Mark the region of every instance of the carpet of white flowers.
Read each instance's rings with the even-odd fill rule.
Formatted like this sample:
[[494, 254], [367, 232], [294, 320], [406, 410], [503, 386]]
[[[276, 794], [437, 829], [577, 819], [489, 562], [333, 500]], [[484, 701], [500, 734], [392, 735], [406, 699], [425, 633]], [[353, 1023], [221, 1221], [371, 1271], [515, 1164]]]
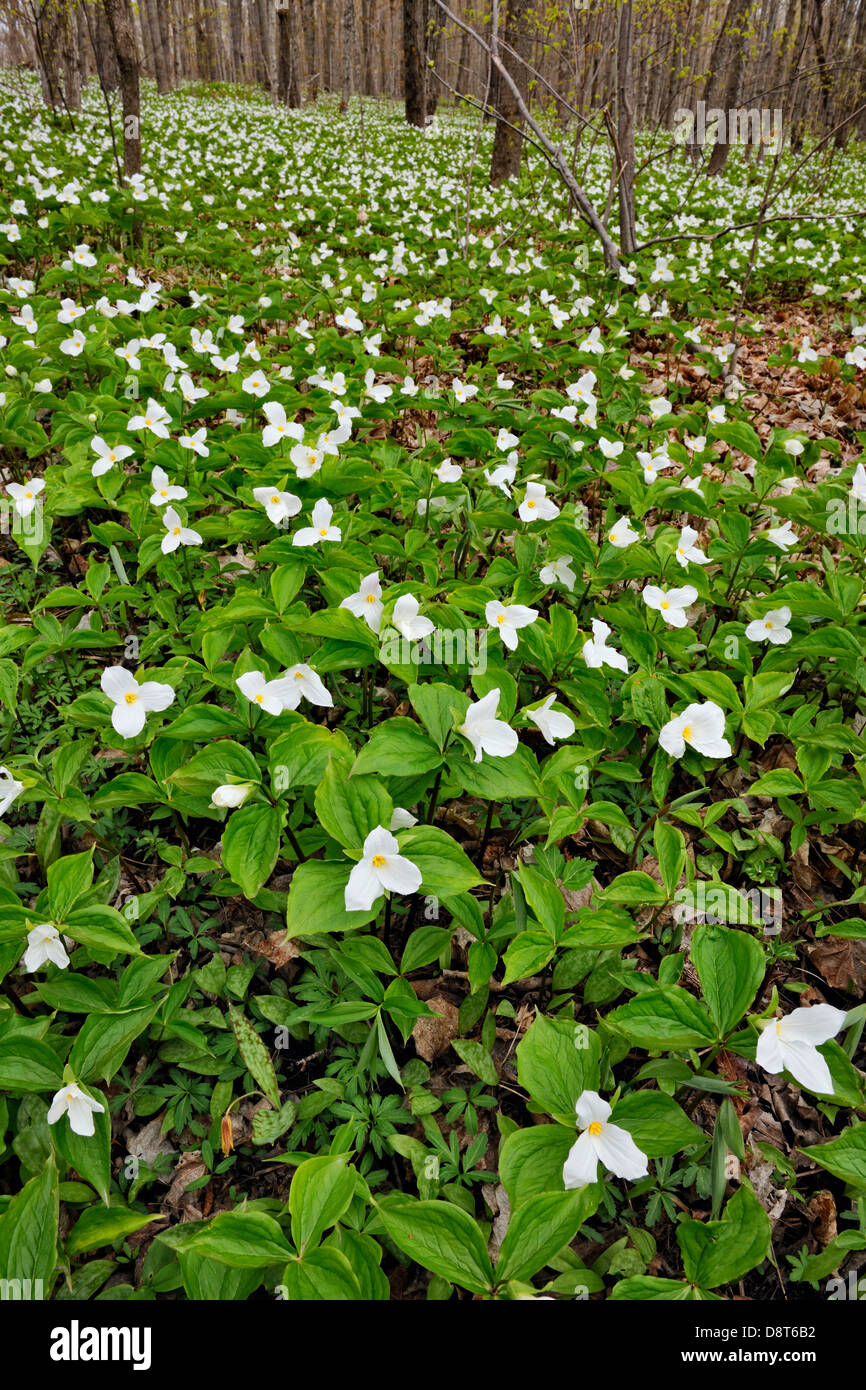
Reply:
[[[861, 1042], [866, 961], [864, 815], [866, 321], [863, 151], [782, 155], [770, 219], [754, 239], [770, 161], [734, 153], [721, 180], [643, 144], [636, 254], [614, 275], [534, 149], [520, 184], [486, 187], [492, 129], [447, 109], [422, 133], [386, 102], [275, 111], [263, 96], [230, 88], [144, 98], [144, 173], [122, 185], [100, 93], [89, 91], [75, 129], [49, 121], [32, 78], [0, 77], [0, 601], [0, 1278], [41, 1280], [46, 1297], [131, 1299], [815, 1298], [866, 1249], [866, 1132]], [[609, 156], [588, 144], [577, 164], [598, 207], [608, 198]]]

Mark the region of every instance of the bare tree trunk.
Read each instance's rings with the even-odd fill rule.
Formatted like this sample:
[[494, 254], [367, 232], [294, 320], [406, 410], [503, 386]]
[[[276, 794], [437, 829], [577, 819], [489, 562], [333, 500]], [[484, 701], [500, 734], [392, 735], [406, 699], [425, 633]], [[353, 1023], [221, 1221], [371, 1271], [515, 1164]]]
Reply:
[[343, 0], [342, 33], [343, 62], [342, 69], [342, 86], [340, 108], [341, 112], [345, 112], [355, 89], [355, 63], [357, 42], [356, 31], [355, 0]]
[[123, 114], [124, 172], [127, 178], [141, 171], [139, 56], [134, 34], [133, 19], [130, 0], [102, 0], [113, 44], [119, 77]]
[[247, 70], [244, 28], [244, 9], [243, 0], [229, 0], [229, 19], [233, 66], [233, 77], [236, 82], [246, 82], [250, 78]]
[[66, 7], [64, 15], [64, 83], [66, 108], [71, 111], [78, 111], [81, 107], [81, 95], [82, 75], [78, 28], [79, 23], [78, 6], [75, 0], [70, 0]]
[[277, 13], [276, 46], [276, 97], [277, 101], [290, 107], [299, 107], [301, 103], [299, 72], [299, 59], [292, 6]]
[[275, 90], [276, 84], [275, 61], [275, 16], [273, 0], [257, 0], [258, 18], [257, 34], [260, 44], [263, 65], [266, 73], [266, 84], [269, 90]]
[[707, 174], [718, 175], [724, 168], [730, 148], [730, 112], [738, 107], [742, 77], [745, 21], [753, 0], [730, 0], [722, 30], [714, 48], [708, 87], [707, 102], [720, 107], [725, 114], [725, 129], [718, 132], [725, 135], [723, 140], [717, 137], [707, 169]]
[[424, 0], [403, 0], [403, 42], [404, 64], [405, 116], [407, 122], [421, 128], [426, 123], [426, 84], [424, 67], [425, 37], [423, 33], [423, 19], [425, 12]]
[[64, 23], [63, 0], [44, 0], [43, 5], [32, 8], [34, 38], [39, 68], [39, 72], [43, 101], [55, 114], [63, 109], [64, 99], [62, 77], [62, 57], [64, 41]]
[[633, 0], [623, 0], [620, 11], [617, 47], [617, 140], [620, 165], [618, 180], [619, 188], [619, 219], [621, 251], [625, 254], [631, 254], [635, 248], [634, 215], [634, 95], [633, 72]]
[[[506, 82], [500, 80], [497, 84], [495, 103], [497, 118], [491, 164], [490, 181], [493, 186], [506, 179], [519, 176], [523, 140], [520, 131], [522, 123], [518, 102]], [[530, 39], [528, 13], [531, 0], [509, 0], [503, 39], [501, 43], [503, 60], [525, 102], [528, 90], [528, 76], [526, 67], [519, 59], [529, 57]]]
[[142, 29], [144, 34], [146, 23], [152, 50], [152, 61], [158, 92], [163, 95], [172, 89], [166, 45], [163, 36], [159, 0], [142, 0], [140, 11], [142, 19]]

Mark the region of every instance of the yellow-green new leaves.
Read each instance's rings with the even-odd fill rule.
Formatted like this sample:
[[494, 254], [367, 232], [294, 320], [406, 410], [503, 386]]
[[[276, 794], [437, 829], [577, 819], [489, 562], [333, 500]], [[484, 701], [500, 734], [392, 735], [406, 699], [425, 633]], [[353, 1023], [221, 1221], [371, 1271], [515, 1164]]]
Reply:
[[229, 1016], [231, 1025], [243, 1062], [263, 1093], [276, 1109], [280, 1110], [280, 1099], [279, 1088], [272, 1061], [259, 1035], [240, 1009], [230, 1003]]

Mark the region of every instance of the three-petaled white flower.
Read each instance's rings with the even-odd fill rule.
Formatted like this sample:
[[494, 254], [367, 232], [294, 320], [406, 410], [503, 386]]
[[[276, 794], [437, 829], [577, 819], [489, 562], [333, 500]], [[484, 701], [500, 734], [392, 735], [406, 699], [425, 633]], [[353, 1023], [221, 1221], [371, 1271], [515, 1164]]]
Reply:
[[248, 797], [253, 786], [251, 781], [231, 784], [222, 784], [213, 791], [210, 804], [219, 808], [227, 808], [232, 809], [240, 806]]
[[363, 619], [374, 634], [379, 632], [383, 613], [382, 592], [378, 571], [374, 571], [362, 579], [358, 591], [342, 600], [339, 606], [346, 609], [355, 616]]
[[169, 427], [170, 417], [168, 412], [152, 398], [149, 398], [144, 413], [131, 417], [127, 424], [127, 430], [145, 429], [161, 438], [168, 439], [170, 435]]
[[647, 585], [643, 591], [643, 599], [647, 607], [660, 613], [665, 622], [671, 627], [682, 628], [688, 624], [686, 610], [697, 598], [697, 591], [694, 586], [688, 585], [666, 591], [657, 586]]
[[16, 780], [5, 766], [0, 766], [0, 817], [4, 814], [24, 789], [24, 784]]
[[435, 625], [430, 619], [419, 616], [419, 600], [413, 595], [407, 594], [399, 597], [394, 605], [392, 621], [403, 637], [409, 641], [413, 641], [425, 638], [435, 630]]
[[302, 507], [301, 499], [294, 494], [271, 487], [257, 487], [252, 490], [255, 500], [263, 506], [270, 521], [279, 526], [286, 520], [298, 514]]
[[73, 1082], [64, 1085], [54, 1096], [47, 1115], [47, 1122], [54, 1125], [63, 1115], [67, 1113], [72, 1132], [84, 1137], [91, 1137], [95, 1132], [94, 1113], [104, 1113], [105, 1107], [86, 1094], [77, 1083]]
[[683, 526], [680, 535], [675, 552], [675, 558], [680, 565], [685, 568], [690, 563], [696, 563], [702, 565], [710, 563], [709, 557], [693, 543], [698, 539], [698, 532], [690, 526]]
[[783, 1018], [770, 1020], [765, 1024], [757, 1042], [756, 1059], [759, 1065], [772, 1074], [778, 1074], [785, 1070], [800, 1084], [819, 1094], [833, 1095], [833, 1082], [827, 1061], [817, 1050], [818, 1046], [832, 1039], [844, 1025], [846, 1013], [827, 1004], [821, 1004], [810, 1007], [798, 1007]]
[[285, 438], [291, 438], [299, 442], [303, 441], [304, 435], [303, 427], [287, 420], [286, 413], [283, 405], [275, 401], [270, 401], [263, 405], [262, 410], [268, 422], [262, 433], [262, 442], [265, 447], [271, 447]]
[[546, 495], [546, 485], [531, 481], [527, 483], [524, 498], [518, 508], [518, 516], [525, 522], [532, 522], [538, 520], [551, 520], [559, 515], [559, 507], [550, 499]]
[[364, 841], [362, 859], [352, 868], [344, 894], [346, 911], [369, 911], [375, 901], [386, 892], [409, 894], [416, 892], [421, 885], [422, 875], [418, 867], [410, 860], [400, 855], [398, 841], [390, 831], [381, 826], [372, 830]]
[[538, 611], [527, 606], [516, 604], [504, 605], [498, 600], [493, 600], [487, 603], [485, 610], [485, 620], [500, 636], [505, 646], [512, 651], [516, 649], [518, 642], [518, 630], [535, 622], [538, 616]]
[[463, 722], [457, 729], [473, 746], [475, 754], [474, 761], [480, 763], [483, 753], [498, 757], [508, 757], [516, 750], [519, 741], [516, 733], [507, 722], [496, 718], [500, 694], [499, 688], [494, 688], [478, 701], [470, 704]]
[[7, 483], [6, 490], [13, 502], [13, 508], [20, 517], [27, 518], [35, 509], [38, 496], [45, 488], [45, 483], [42, 478], [27, 480], [23, 483]]
[[563, 739], [568, 738], [574, 733], [575, 725], [570, 716], [557, 710], [553, 710], [552, 706], [556, 698], [555, 693], [551, 693], [542, 704], [532, 708], [523, 710], [528, 719], [536, 725], [549, 745], [553, 745], [556, 739]]
[[91, 441], [91, 447], [98, 456], [91, 468], [92, 476], [97, 477], [106, 473], [116, 463], [121, 462], [133, 454], [133, 450], [130, 446], [122, 445], [109, 446], [100, 436], [94, 436]]
[[627, 673], [628, 665], [626, 657], [606, 644], [606, 640], [611, 631], [610, 626], [598, 619], [592, 619], [592, 637], [583, 644], [582, 653], [587, 666], [594, 669], [607, 665]]
[[203, 543], [203, 539], [200, 533], [184, 525], [177, 511], [169, 505], [163, 514], [163, 523], [167, 529], [161, 543], [162, 554], [168, 554], [174, 552], [180, 545], [199, 545]]
[[333, 508], [326, 499], [320, 497], [314, 505], [312, 512], [312, 526], [302, 528], [293, 535], [292, 542], [294, 546], [310, 546], [324, 541], [339, 542], [342, 535], [341, 528], [330, 525], [333, 514]]
[[618, 519], [607, 534], [607, 541], [616, 548], [626, 548], [640, 539], [638, 532], [634, 530], [629, 517], [623, 516]]
[[790, 607], [785, 606], [778, 609], [768, 611], [763, 618], [757, 619], [749, 623], [744, 631], [748, 640], [761, 642], [766, 641], [773, 645], [783, 645], [790, 641], [792, 633], [788, 625], [792, 616]]
[[542, 567], [538, 574], [542, 583], [546, 584], [561, 583], [572, 593], [576, 583], [576, 575], [571, 566], [570, 557], [561, 556], [550, 563]]
[[712, 701], [689, 704], [680, 714], [667, 722], [659, 732], [659, 745], [670, 755], [677, 758], [682, 757], [687, 746], [704, 756], [719, 758], [731, 756], [731, 747], [725, 736], [725, 712]]
[[111, 716], [112, 727], [124, 739], [136, 737], [144, 728], [147, 712], [164, 712], [173, 702], [176, 695], [171, 685], [152, 681], [140, 683], [121, 665], [104, 669], [100, 682], [103, 692], [114, 705]]
[[563, 1167], [563, 1180], [566, 1190], [582, 1187], [597, 1182], [599, 1162], [615, 1176], [629, 1180], [635, 1180], [648, 1174], [647, 1156], [638, 1148], [631, 1135], [621, 1127], [610, 1123], [611, 1107], [596, 1091], [584, 1090], [575, 1104], [578, 1126], [582, 1132], [570, 1150]]
[[44, 923], [36, 926], [27, 933], [27, 948], [22, 959], [25, 971], [33, 972], [50, 962], [61, 968], [66, 968], [69, 964], [69, 958], [59, 931], [53, 924]]
[[186, 488], [171, 483], [167, 474], [161, 466], [155, 465], [151, 474], [151, 484], [154, 490], [150, 498], [151, 504], [161, 507], [172, 501], [185, 499], [188, 495]]

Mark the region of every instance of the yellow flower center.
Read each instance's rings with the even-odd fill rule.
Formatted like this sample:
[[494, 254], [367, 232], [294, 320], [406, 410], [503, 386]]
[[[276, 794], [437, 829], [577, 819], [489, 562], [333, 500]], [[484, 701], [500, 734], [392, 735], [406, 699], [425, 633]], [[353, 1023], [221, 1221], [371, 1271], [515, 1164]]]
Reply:
[[163, 489], [161, 489], [159, 495], [163, 497], [167, 497], [167, 490]]
[[773, 625], [772, 622], [768, 621], [765, 624], [765, 628], [768, 630], [772, 630]]
[[661, 610], [666, 610], [671, 606], [667, 600], [663, 600], [660, 605]]
[[373, 855], [371, 862], [373, 867], [380, 870], [385, 864], [385, 857], [382, 855]]
[[601, 1122], [593, 1121], [588, 1127], [588, 1132], [591, 1136], [596, 1137], [601, 1134], [603, 1126], [602, 1126]]
[[609, 541], [614, 542], [616, 538], [614, 532], [612, 531], [609, 535]]
[[264, 696], [260, 693], [255, 695], [255, 702], [262, 704]]
[[505, 615], [497, 615], [497, 623], [501, 625], [505, 622]]
[[113, 462], [112, 463], [116, 461], [116, 455], [112, 452], [109, 456], [110, 462]]
[[279, 502], [279, 496], [274, 494], [271, 498], [271, 503], [275, 504]]
[[135, 703], [137, 699], [137, 696], [135, 692], [130, 691], [125, 694], [124, 699], [127, 704], [131, 705]]
[[530, 509], [534, 509], [536, 505], [535, 500], [528, 500], [526, 505]]
[[174, 527], [172, 533], [174, 535], [180, 535], [181, 531], [181, 527]]
[[775, 1025], [776, 1035], [780, 1037], [781, 1031], [781, 1021], [776, 1021]]
[[682, 729], [682, 736], [685, 741], [688, 742], [692, 741], [693, 735], [691, 727], [687, 726]]
[[28, 499], [32, 499], [33, 496], [32, 491], [27, 491], [25, 494], [25, 498]]
[[369, 604], [373, 604], [376, 600], [375, 595], [371, 593], [366, 596], [366, 602]]
[[326, 537], [328, 533], [328, 528], [320, 528], [319, 533], [321, 537]]
[[277, 429], [279, 433], [283, 433], [285, 429], [285, 427], [281, 425], [277, 425]]

